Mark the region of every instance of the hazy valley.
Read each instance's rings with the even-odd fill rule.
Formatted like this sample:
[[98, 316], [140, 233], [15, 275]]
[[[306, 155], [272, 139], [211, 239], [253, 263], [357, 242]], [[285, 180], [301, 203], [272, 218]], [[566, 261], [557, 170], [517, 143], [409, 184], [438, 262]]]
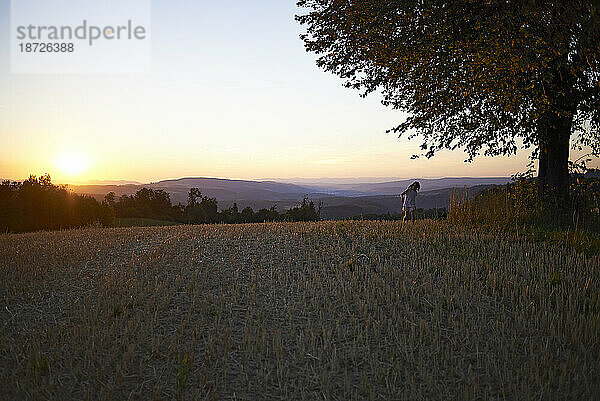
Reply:
[[[108, 192], [114, 192], [117, 196], [133, 194], [143, 187], [163, 190], [169, 193], [174, 204], [187, 202], [189, 188], [198, 187], [203, 195], [216, 198], [220, 208], [228, 208], [235, 202], [240, 209], [249, 206], [254, 209], [269, 208], [276, 204], [278, 210], [284, 210], [297, 204], [305, 197], [322, 202], [322, 217], [327, 219], [352, 217], [363, 214], [400, 213], [400, 201], [398, 196], [414, 179], [379, 182], [350, 182], [327, 180], [301, 180], [297, 183], [291, 182], [235, 180], [211, 178], [183, 178], [144, 184], [107, 185], [76, 185], [70, 186], [76, 193], [90, 195], [101, 201]], [[503, 177], [485, 178], [465, 177], [459, 178], [419, 179], [422, 188], [418, 201], [418, 207], [427, 209], [448, 207], [452, 192], [476, 194], [483, 189], [492, 185], [503, 185], [511, 180]]]

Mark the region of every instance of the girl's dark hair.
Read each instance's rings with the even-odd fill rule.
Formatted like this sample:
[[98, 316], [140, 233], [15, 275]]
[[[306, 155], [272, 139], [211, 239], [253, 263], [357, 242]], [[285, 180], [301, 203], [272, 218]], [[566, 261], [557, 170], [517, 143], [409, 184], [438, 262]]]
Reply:
[[412, 187], [418, 190], [420, 190], [420, 183], [415, 181], [415, 182], [412, 183], [411, 186]]

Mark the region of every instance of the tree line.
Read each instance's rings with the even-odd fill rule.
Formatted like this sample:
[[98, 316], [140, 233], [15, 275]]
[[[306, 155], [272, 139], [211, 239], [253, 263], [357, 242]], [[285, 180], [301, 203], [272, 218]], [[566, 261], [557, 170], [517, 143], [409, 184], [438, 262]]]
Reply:
[[275, 205], [269, 209], [263, 208], [257, 211], [248, 206], [240, 211], [236, 203], [226, 209], [218, 211], [218, 201], [214, 198], [202, 195], [200, 188], [191, 188], [188, 193], [187, 204], [172, 205], [169, 194], [165, 191], [142, 188], [133, 195], [123, 195], [117, 199], [116, 195], [112, 192], [106, 195], [102, 203], [113, 209], [117, 218], [147, 218], [173, 221], [188, 224], [223, 223], [233, 224], [238, 223], [248, 223], [282, 221], [320, 221], [320, 206], [306, 198], [302, 200], [301, 204], [281, 213], [277, 211]]
[[279, 221], [319, 221], [321, 206], [305, 198], [301, 204], [281, 213], [277, 211], [275, 205], [269, 209], [262, 209], [255, 211], [250, 207], [239, 210], [235, 202], [229, 209], [218, 210], [218, 200], [202, 195], [200, 188], [190, 188], [186, 204], [173, 205], [167, 191], [142, 188], [133, 195], [125, 195], [118, 197], [111, 191], [101, 202], [90, 196], [76, 194], [64, 187], [53, 184], [50, 176], [47, 174], [40, 177], [32, 176], [23, 182], [3, 181], [0, 187], [0, 232], [22, 232], [64, 229], [94, 225], [110, 227], [115, 225], [115, 218], [144, 218], [165, 220], [187, 224], [220, 223], [247, 223]]
[[50, 176], [46, 175], [39, 177], [32, 176], [23, 182], [3, 181], [0, 187], [0, 231], [5, 232], [24, 232], [42, 230], [52, 230], [86, 226], [94, 224], [110, 226], [114, 223], [114, 211], [105, 204], [99, 202], [92, 197], [74, 194], [63, 187], [52, 184]]

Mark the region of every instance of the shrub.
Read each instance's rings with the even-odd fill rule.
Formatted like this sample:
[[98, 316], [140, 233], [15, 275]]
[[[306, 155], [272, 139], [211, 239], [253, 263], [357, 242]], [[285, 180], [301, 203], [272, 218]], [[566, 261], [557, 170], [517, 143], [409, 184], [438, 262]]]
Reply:
[[580, 178], [571, 183], [569, 195], [567, 199], [545, 195], [543, 202], [535, 179], [517, 179], [512, 183], [486, 190], [474, 197], [470, 197], [468, 193], [462, 195], [452, 194], [449, 213], [449, 220], [454, 223], [485, 226], [501, 227], [523, 227], [540, 226], [548, 228], [583, 228], [597, 230], [600, 222], [598, 208], [600, 197], [600, 181], [594, 179], [588, 180]]
[[515, 233], [533, 239], [570, 247], [591, 254], [600, 254], [600, 215], [599, 211], [600, 191], [600, 180], [575, 180], [571, 185], [568, 199], [550, 198], [545, 197], [543, 203], [540, 198], [535, 179], [520, 179], [508, 185], [489, 189], [473, 197], [466, 194], [452, 196], [448, 218], [451, 224], [480, 228], [501, 232]]

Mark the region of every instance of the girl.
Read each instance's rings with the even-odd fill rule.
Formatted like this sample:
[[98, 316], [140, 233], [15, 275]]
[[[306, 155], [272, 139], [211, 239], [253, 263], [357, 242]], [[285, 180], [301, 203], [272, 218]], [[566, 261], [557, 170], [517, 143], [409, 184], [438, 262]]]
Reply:
[[410, 218], [411, 221], [415, 219], [416, 203], [416, 197], [420, 188], [419, 182], [414, 181], [401, 195], [402, 202], [405, 213], [403, 220], [404, 221]]

